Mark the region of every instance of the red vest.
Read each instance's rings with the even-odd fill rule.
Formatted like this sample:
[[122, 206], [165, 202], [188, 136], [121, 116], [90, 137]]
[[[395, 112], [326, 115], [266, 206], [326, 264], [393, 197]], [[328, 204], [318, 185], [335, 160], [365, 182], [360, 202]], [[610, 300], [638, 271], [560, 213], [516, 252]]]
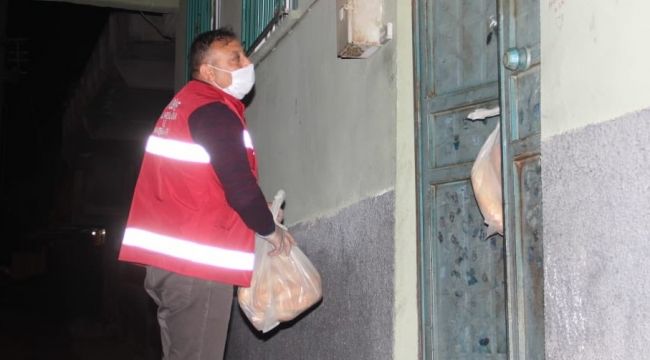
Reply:
[[140, 173], [136, 185], [126, 228], [119, 256], [120, 260], [150, 265], [183, 275], [230, 284], [249, 286], [254, 263], [254, 233], [228, 204], [221, 184], [210, 163], [210, 156], [204, 148], [192, 140], [188, 124], [189, 115], [198, 108], [211, 102], [221, 102], [237, 114], [244, 126], [243, 138], [247, 151], [251, 171], [258, 177], [254, 150], [243, 116], [244, 106], [239, 100], [203, 82], [190, 81], [167, 106], [158, 120], [153, 133], [148, 139]]

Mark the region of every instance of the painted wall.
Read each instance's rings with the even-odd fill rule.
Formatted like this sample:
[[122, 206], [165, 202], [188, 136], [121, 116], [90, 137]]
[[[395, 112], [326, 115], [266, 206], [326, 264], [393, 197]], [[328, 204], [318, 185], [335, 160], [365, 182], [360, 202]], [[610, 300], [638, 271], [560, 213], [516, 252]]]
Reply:
[[396, 1], [395, 39], [396, 43], [396, 154], [395, 187], [394, 290], [393, 330], [394, 340], [393, 358], [397, 360], [414, 360], [419, 359], [418, 273], [417, 266], [418, 253], [417, 244], [416, 178], [415, 139], [414, 79], [412, 1]]
[[[364, 60], [341, 60], [336, 57], [336, 14], [334, 1], [300, 1], [298, 11], [292, 12], [279, 29], [280, 36], [267, 40], [267, 48], [252, 56], [257, 65], [256, 95], [247, 113], [254, 142], [259, 154], [262, 186], [268, 197], [281, 187], [288, 191], [287, 219], [305, 251], [322, 271], [325, 279], [325, 300], [320, 307], [290, 328], [284, 329], [269, 339], [255, 337], [235, 309], [228, 358], [257, 358], [270, 355], [288, 358], [418, 359], [417, 269], [413, 76], [411, 2], [398, 2], [384, 7], [385, 18], [395, 26], [395, 38], [371, 57]], [[229, 1], [222, 1], [223, 14], [232, 10]], [[229, 24], [224, 15], [221, 24]]]
[[546, 359], [646, 359], [650, 328], [650, 306], [647, 300], [650, 296], [644, 277], [650, 270], [647, 259], [650, 254], [650, 231], [646, 225], [650, 210], [650, 188], [648, 184], [650, 156], [650, 99], [647, 95], [650, 71], [646, 60], [650, 52], [645, 38], [650, 29], [647, 19], [650, 3], [642, 1], [573, 0], [546, 0], [541, 3], [542, 45], [542, 159], [545, 297]]
[[622, 114], [642, 109], [650, 104], [647, 88], [650, 81], [650, 69], [647, 65], [647, 60], [650, 55], [650, 47], [646, 46], [650, 25], [646, 15], [650, 12], [650, 2], [643, 1], [579, 0], [541, 0], [542, 56], [542, 137], [546, 138], [563, 132], [590, 124], [614, 119]]
[[[337, 58], [335, 1], [316, 1], [308, 12], [304, 9], [313, 4], [301, 2], [302, 17], [295, 26], [262, 61], [256, 58], [256, 95], [247, 111], [247, 117], [258, 154], [262, 188], [269, 197], [281, 187], [287, 191], [286, 220], [291, 224], [333, 213], [364, 198], [375, 195], [393, 187], [395, 180], [395, 122], [396, 114], [395, 65], [395, 41], [390, 42], [367, 60], [345, 60]], [[394, 21], [396, 7], [388, 5], [384, 11], [387, 21]], [[228, 5], [224, 1], [222, 9]]]

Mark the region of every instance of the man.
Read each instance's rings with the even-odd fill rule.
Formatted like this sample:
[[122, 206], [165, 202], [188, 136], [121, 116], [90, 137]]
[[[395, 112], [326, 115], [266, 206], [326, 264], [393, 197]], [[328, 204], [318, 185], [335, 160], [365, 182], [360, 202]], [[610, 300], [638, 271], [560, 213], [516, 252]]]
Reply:
[[287, 253], [295, 242], [291, 235], [276, 224], [257, 182], [257, 169], [253, 145], [247, 129], [241, 100], [251, 89], [254, 83], [254, 68], [234, 34], [225, 28], [200, 34], [192, 43], [190, 57], [193, 79], [179, 91], [160, 116], [148, 140], [119, 256], [120, 260], [147, 265], [145, 289], [157, 304], [164, 359], [223, 359], [234, 285], [249, 287], [254, 263], [255, 232], [275, 246], [271, 255]]

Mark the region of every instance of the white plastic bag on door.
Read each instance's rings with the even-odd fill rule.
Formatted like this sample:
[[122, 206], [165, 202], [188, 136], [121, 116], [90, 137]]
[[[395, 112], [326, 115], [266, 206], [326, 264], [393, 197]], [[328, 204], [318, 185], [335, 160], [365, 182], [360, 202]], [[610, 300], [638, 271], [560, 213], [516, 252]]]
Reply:
[[475, 196], [480, 210], [484, 218], [484, 222], [488, 225], [487, 236], [490, 236], [496, 233], [503, 235], [503, 207], [502, 192], [501, 159], [500, 124], [497, 124], [496, 128], [491, 133], [480, 150], [474, 163], [471, 172], [471, 181]]

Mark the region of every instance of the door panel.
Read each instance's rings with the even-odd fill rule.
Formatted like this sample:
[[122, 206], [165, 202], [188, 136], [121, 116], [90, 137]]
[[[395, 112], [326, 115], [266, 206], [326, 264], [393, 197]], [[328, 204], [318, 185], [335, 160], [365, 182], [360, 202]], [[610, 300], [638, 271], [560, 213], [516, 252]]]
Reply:
[[[532, 49], [539, 50], [540, 42], [540, 5], [539, 0], [517, 0], [509, 2], [513, 5], [508, 4], [510, 9], [513, 9], [514, 15], [510, 20], [511, 22], [507, 25], [514, 29], [514, 34], [517, 44], [525, 44]], [[538, 59], [532, 62], [537, 64]]]
[[498, 117], [474, 122], [466, 120], [467, 114], [479, 107], [492, 107], [498, 104], [497, 38], [487, 41], [490, 18], [496, 17], [496, 0], [420, 0], [419, 5], [418, 57], [420, 77], [420, 158], [421, 213], [424, 219], [421, 230], [421, 273], [422, 315], [423, 351], [425, 359], [506, 359], [507, 353], [505, 302], [506, 296], [503, 250], [503, 239], [498, 236], [486, 240], [486, 228], [475, 200], [470, 181], [471, 166], [485, 140], [499, 121]]
[[[436, 114], [431, 117], [428, 124], [431, 153], [436, 155], [432, 159], [431, 168], [439, 167], [466, 162], [470, 162], [474, 160], [488, 135], [492, 132], [498, 121], [497, 117], [483, 121], [470, 121], [466, 120], [467, 114], [478, 106], [471, 106], [461, 108], [446, 112]], [[479, 105], [482, 107], [492, 107], [497, 106], [498, 102], [494, 101]]]
[[[422, 350], [424, 359], [544, 359], [543, 295], [541, 207], [539, 56], [539, 0], [417, 0], [416, 5], [416, 63], [419, 98], [418, 142], [420, 225], [420, 283], [422, 326]], [[498, 121], [502, 125], [505, 239], [497, 235], [486, 240], [486, 229], [474, 198], [470, 180], [471, 167], [481, 146]], [[525, 71], [507, 71], [502, 66], [502, 56], [509, 47], [528, 47], [532, 66]], [[502, 116], [474, 122], [466, 120], [467, 114], [479, 107], [490, 108], [498, 104], [502, 107]], [[499, 31], [489, 36], [491, 19], [498, 19]]]
[[540, 140], [540, 29], [538, 0], [499, 0], [500, 25], [499, 52], [505, 57], [510, 48], [524, 50], [531, 55], [528, 68], [512, 70], [501, 66], [500, 81], [502, 119], [503, 189], [504, 199], [505, 245], [507, 254], [506, 267], [509, 349], [510, 359], [544, 359], [543, 274], [543, 257]]
[[541, 166], [541, 160], [539, 154], [517, 162], [518, 178], [518, 188], [521, 195], [521, 235], [523, 258], [523, 266], [522, 271], [524, 302], [524, 319], [523, 324], [526, 335], [526, 359], [533, 360], [544, 359], [543, 343], [544, 335], [543, 270], [542, 225]]
[[503, 256], [503, 245], [501, 237], [486, 238], [482, 217], [476, 205], [470, 181], [464, 180], [431, 187], [434, 206], [432, 223], [436, 232], [434, 244], [434, 267], [436, 271], [436, 316], [438, 347], [436, 354], [440, 359], [476, 358], [489, 359], [507, 359], [507, 349], [504, 302], [505, 298]]
[[517, 111], [517, 135], [517, 139], [521, 139], [541, 133], [540, 110], [540, 73], [538, 65], [521, 74], [514, 75], [512, 80], [516, 91]]
[[494, 65], [497, 54], [497, 46], [486, 46], [489, 24], [486, 19], [491, 15], [496, 16], [496, 0], [470, 1], [451, 1], [440, 0], [431, 2], [433, 12], [432, 16], [434, 28], [432, 33], [433, 49], [432, 60], [433, 70], [434, 88], [430, 90], [436, 94], [444, 94], [496, 81], [498, 74], [498, 70]]

